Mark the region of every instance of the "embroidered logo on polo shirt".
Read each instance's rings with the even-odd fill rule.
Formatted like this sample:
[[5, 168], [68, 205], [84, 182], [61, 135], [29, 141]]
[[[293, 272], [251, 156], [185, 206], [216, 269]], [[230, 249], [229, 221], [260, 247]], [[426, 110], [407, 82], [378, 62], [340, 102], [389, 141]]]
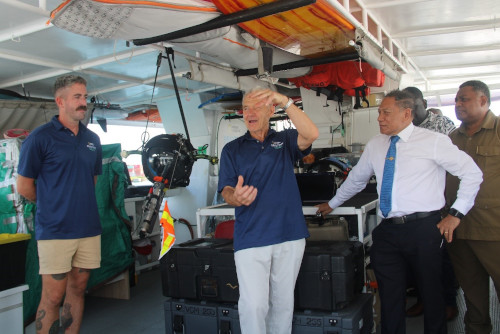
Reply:
[[278, 142], [272, 141], [271, 146], [272, 148], [277, 149], [281, 149], [283, 146], [283, 142]]
[[95, 147], [94, 143], [90, 142], [88, 142], [87, 147], [90, 151], [96, 151], [96, 145]]

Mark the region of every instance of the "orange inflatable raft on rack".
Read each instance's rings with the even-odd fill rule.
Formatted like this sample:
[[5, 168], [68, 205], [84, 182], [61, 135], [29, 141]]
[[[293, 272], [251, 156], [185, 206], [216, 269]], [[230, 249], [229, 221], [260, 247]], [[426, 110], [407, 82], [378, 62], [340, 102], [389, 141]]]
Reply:
[[[310, 58], [322, 57], [327, 55], [348, 53], [354, 51], [347, 43], [355, 38], [355, 27], [350, 23], [325, 0], [318, 0], [314, 4], [238, 24], [239, 26], [251, 34], [266, 42], [291, 53]], [[212, 0], [213, 4], [224, 14], [229, 14], [267, 3], [274, 2], [273, 0], [240, 0], [236, 1]]]

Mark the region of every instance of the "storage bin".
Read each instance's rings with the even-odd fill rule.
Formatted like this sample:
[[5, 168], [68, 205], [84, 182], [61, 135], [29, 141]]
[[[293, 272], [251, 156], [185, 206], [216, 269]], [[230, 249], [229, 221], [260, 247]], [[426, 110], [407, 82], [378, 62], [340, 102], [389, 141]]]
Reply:
[[12, 288], [21, 285], [25, 283], [25, 268], [27, 244], [32, 235], [23, 233], [11, 234], [4, 233], [0, 235], [0, 266], [2, 273], [0, 276], [0, 291]]
[[23, 291], [28, 290], [28, 285], [22, 285], [11, 289], [0, 291], [0, 323], [1, 333], [16, 334], [24, 334], [23, 317]]

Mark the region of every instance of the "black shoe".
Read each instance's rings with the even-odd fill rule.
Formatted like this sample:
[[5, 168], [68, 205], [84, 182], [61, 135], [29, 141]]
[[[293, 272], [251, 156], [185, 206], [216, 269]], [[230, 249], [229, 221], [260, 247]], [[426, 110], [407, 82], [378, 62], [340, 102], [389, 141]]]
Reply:
[[446, 306], [446, 320], [449, 321], [450, 321], [456, 318], [458, 314], [458, 310], [457, 306]]
[[423, 303], [422, 303], [419, 301], [418, 300], [415, 304], [406, 310], [406, 315], [409, 317], [416, 317], [422, 315], [424, 310]]

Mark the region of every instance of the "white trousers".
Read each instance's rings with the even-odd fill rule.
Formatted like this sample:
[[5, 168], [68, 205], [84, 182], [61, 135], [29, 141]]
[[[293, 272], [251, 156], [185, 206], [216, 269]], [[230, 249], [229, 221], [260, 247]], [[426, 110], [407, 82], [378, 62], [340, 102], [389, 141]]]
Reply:
[[291, 334], [294, 305], [294, 288], [301, 264], [305, 246], [305, 239], [301, 239], [268, 246], [245, 249], [235, 252], [235, 259], [240, 295], [238, 305], [240, 324], [242, 334]]

